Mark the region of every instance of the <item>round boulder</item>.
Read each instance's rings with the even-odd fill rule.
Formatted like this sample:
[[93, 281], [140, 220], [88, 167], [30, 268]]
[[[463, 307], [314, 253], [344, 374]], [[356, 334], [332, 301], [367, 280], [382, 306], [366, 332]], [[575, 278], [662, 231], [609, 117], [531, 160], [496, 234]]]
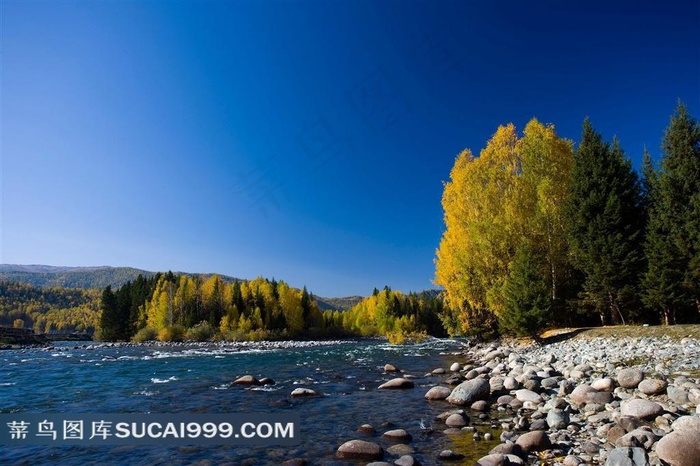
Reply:
[[261, 382], [255, 377], [251, 375], [245, 375], [241, 377], [240, 377], [233, 382], [234, 384], [243, 385], [247, 385], [260, 386]]
[[456, 362], [450, 366], [450, 371], [453, 372], [457, 372], [461, 370], [462, 368], [461, 364], [460, 364]]
[[398, 370], [395, 366], [390, 364], [386, 364], [384, 367], [384, 371], [387, 372], [397, 372]]
[[469, 405], [475, 401], [488, 399], [490, 392], [490, 386], [488, 380], [478, 378], [463, 382], [455, 388], [447, 399], [449, 403], [461, 406]]
[[413, 388], [415, 385], [413, 381], [403, 378], [396, 378], [388, 381], [378, 387], [378, 389], [404, 389]]
[[532, 431], [519, 436], [516, 442], [522, 449], [528, 452], [547, 450], [547, 449], [551, 448], [551, 441], [544, 431]]
[[381, 459], [383, 456], [383, 450], [380, 445], [374, 443], [361, 440], [351, 440], [341, 445], [336, 452], [336, 457], [343, 459], [365, 459], [370, 460]]
[[425, 394], [424, 398], [428, 400], [443, 400], [447, 398], [451, 394], [451, 390], [449, 388], [442, 386], [434, 386]]
[[638, 387], [639, 391], [647, 395], [657, 395], [665, 392], [668, 385], [666, 381], [659, 379], [644, 379], [639, 383]]
[[465, 416], [461, 414], [456, 413], [451, 415], [445, 420], [445, 424], [449, 427], [453, 427], [457, 428], [466, 426], [469, 420]]
[[673, 422], [672, 427], [673, 431], [693, 431], [700, 432], [700, 416], [682, 416], [677, 419]]
[[656, 450], [659, 458], [670, 466], [697, 466], [700, 455], [700, 431], [687, 431], [672, 432], [664, 437], [657, 443]]
[[296, 388], [291, 392], [291, 396], [294, 397], [302, 397], [315, 396], [318, 394], [314, 390], [306, 388]]
[[412, 441], [412, 436], [408, 432], [403, 429], [396, 429], [385, 432], [382, 436], [382, 439], [386, 441], [398, 443], [406, 443]]
[[617, 375], [617, 381], [619, 385], [624, 388], [633, 389], [637, 387], [644, 377], [643, 371], [641, 369], [632, 367], [634, 368], [625, 368], [620, 370]]
[[622, 416], [629, 416], [641, 419], [653, 419], [662, 414], [664, 410], [660, 405], [652, 401], [643, 399], [634, 398], [623, 403], [621, 407], [621, 412]]

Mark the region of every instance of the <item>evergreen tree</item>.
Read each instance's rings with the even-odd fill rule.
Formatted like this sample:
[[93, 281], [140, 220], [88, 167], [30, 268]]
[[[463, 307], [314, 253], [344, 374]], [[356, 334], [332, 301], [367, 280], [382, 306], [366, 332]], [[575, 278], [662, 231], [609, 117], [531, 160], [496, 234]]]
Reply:
[[311, 325], [311, 300], [305, 285], [301, 294], [301, 305], [303, 325], [303, 330], [308, 330]]
[[121, 335], [121, 331], [120, 314], [116, 297], [110, 286], [107, 286], [102, 293], [101, 303], [100, 307], [101, 311], [100, 325], [101, 331], [101, 339], [105, 341], [116, 341], [120, 339]]
[[700, 127], [683, 104], [679, 103], [664, 136], [662, 144], [662, 158], [659, 169], [652, 184], [652, 194], [648, 234], [645, 249], [648, 265], [644, 280], [644, 300], [647, 305], [660, 310], [665, 324], [675, 323], [677, 311], [684, 313], [684, 320], [690, 320], [691, 308], [696, 319], [700, 307]]
[[572, 264], [583, 273], [584, 279], [581, 304], [592, 307], [600, 316], [602, 324], [607, 324], [607, 313], [625, 323], [623, 308], [634, 306], [636, 285], [643, 266], [643, 254], [640, 246], [643, 233], [643, 217], [641, 210], [641, 190], [637, 176], [616, 139], [611, 148], [593, 128], [587, 118], [583, 125], [582, 140], [576, 152], [570, 191], [565, 208]]
[[524, 244], [518, 250], [515, 256], [511, 273], [505, 285], [504, 311], [499, 315], [499, 324], [504, 333], [515, 334], [519, 336], [537, 336], [552, 317], [552, 305], [554, 301], [551, 297], [547, 276], [547, 262], [543, 254], [536, 254], [529, 245]]

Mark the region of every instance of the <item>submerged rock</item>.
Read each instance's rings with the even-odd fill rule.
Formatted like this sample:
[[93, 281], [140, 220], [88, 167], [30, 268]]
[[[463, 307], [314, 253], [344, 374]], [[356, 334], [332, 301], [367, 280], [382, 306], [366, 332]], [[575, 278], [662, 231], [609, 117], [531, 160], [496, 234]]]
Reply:
[[347, 442], [346, 442], [339, 447], [336, 453], [336, 457], [343, 459], [366, 459], [371, 460], [383, 458], [383, 450], [380, 445], [370, 442], [362, 440], [352, 440]]
[[413, 381], [403, 378], [396, 378], [388, 381], [378, 387], [378, 389], [405, 389], [414, 388], [415, 385]]

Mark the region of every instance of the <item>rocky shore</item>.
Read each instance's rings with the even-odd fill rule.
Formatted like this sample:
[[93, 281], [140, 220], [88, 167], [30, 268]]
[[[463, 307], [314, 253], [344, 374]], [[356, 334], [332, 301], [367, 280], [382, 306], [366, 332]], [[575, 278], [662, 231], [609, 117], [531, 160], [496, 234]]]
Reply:
[[[446, 356], [454, 362], [449, 367], [431, 368], [426, 377], [441, 377], [440, 381], [425, 393], [426, 403], [444, 403], [445, 412], [420, 427], [436, 435], [468, 436], [478, 441], [500, 432], [500, 443], [475, 463], [482, 466], [534, 465], [677, 466], [700, 466], [700, 341], [696, 338], [671, 339], [667, 337], [626, 337], [622, 338], [574, 338], [551, 344], [543, 345], [508, 342], [474, 345]], [[363, 460], [373, 466], [392, 464], [405, 466], [421, 464], [411, 453], [411, 436], [403, 428], [379, 433], [370, 425], [359, 426], [357, 438], [339, 445], [336, 455], [339, 459]], [[399, 403], [402, 389], [416, 389], [415, 376], [403, 374], [389, 363], [384, 369], [392, 378], [377, 388], [395, 391]], [[470, 452], [454, 449], [423, 455], [423, 459], [432, 455], [432, 464], [475, 464], [464, 456]], [[392, 445], [385, 451], [388, 439]], [[292, 465], [306, 462], [288, 462]]]

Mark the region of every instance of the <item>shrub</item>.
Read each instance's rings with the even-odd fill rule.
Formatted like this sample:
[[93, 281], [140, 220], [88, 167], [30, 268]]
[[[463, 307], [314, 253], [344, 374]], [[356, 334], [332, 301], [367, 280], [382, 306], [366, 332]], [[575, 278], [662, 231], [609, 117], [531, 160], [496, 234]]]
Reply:
[[190, 328], [186, 331], [186, 339], [190, 340], [199, 341], [206, 341], [211, 339], [214, 334], [214, 330], [208, 321], [203, 321]]
[[148, 341], [156, 340], [158, 336], [158, 332], [154, 329], [149, 327], [144, 327], [137, 332], [132, 338], [132, 342], [142, 343]]
[[158, 332], [158, 340], [162, 341], [166, 341], [175, 342], [183, 341], [185, 333], [185, 329], [179, 325], [172, 325], [166, 327], [162, 329]]

